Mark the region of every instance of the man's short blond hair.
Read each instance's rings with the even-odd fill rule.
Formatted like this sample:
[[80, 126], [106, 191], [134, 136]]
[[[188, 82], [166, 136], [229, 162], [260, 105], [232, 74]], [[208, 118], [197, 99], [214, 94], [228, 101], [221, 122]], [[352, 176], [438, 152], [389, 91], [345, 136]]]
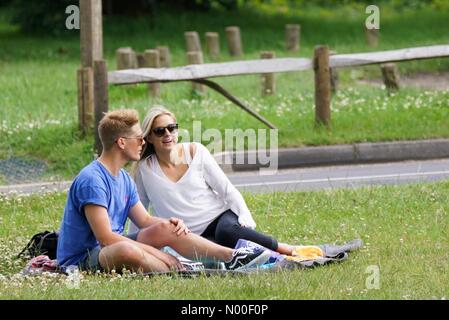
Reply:
[[102, 143], [104, 150], [110, 150], [118, 139], [122, 136], [128, 135], [132, 133], [132, 127], [139, 123], [139, 116], [137, 111], [132, 109], [121, 109], [106, 113], [99, 123], [98, 131], [100, 139]]

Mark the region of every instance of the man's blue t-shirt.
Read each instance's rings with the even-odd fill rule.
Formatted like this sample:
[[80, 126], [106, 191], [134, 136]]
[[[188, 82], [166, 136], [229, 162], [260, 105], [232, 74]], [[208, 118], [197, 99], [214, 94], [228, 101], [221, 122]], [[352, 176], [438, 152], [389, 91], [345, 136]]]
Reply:
[[59, 232], [57, 251], [57, 260], [60, 266], [76, 265], [87, 257], [88, 251], [99, 245], [85, 215], [84, 206], [90, 204], [102, 206], [107, 209], [112, 231], [119, 234], [123, 233], [124, 228], [129, 211], [139, 200], [134, 181], [130, 177], [125, 170], [121, 169], [118, 176], [113, 176], [99, 161], [95, 160], [81, 171], [72, 184], [69, 191], [63, 218]]

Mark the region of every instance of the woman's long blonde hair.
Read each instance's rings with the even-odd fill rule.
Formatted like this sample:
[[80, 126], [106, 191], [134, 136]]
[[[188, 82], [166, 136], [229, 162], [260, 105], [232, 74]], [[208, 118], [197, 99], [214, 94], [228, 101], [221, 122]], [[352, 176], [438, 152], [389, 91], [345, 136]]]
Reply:
[[153, 123], [156, 118], [162, 115], [167, 115], [171, 117], [176, 121], [176, 118], [174, 114], [163, 106], [156, 105], [149, 110], [143, 122], [142, 127], [142, 133], [146, 143], [144, 145], [141, 153], [140, 160], [133, 164], [131, 171], [132, 178], [135, 178], [138, 167], [141, 161], [147, 158], [151, 155], [155, 153], [153, 145], [149, 143], [147, 138], [150, 134]]

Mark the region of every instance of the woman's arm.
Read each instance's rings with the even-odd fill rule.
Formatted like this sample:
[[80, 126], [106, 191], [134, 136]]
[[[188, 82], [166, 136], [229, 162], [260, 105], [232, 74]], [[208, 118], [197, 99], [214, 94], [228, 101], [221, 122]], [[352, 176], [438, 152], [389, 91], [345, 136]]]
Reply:
[[150, 200], [144, 186], [142, 174], [142, 173], [139, 166], [136, 171], [135, 183], [136, 185], [137, 192], [139, 196], [140, 200], [145, 208], [146, 209], [148, 209], [150, 202]]
[[[150, 200], [146, 192], [143, 182], [142, 174], [139, 165], [136, 170], [135, 180], [136, 188], [138, 194], [140, 199], [141, 204], [144, 208], [147, 211], [150, 203]], [[134, 223], [132, 219], [129, 225], [128, 232], [129, 233], [133, 233], [138, 231], [141, 229]], [[148, 215], [147, 213], [148, 217], [150, 217], [149, 213]]]
[[198, 144], [197, 152], [202, 151], [202, 163], [205, 181], [216, 192], [230, 205], [230, 209], [238, 215], [240, 225], [255, 229], [256, 224], [251, 214], [241, 193], [235, 188], [217, 163], [214, 157], [213, 157], [205, 146]]

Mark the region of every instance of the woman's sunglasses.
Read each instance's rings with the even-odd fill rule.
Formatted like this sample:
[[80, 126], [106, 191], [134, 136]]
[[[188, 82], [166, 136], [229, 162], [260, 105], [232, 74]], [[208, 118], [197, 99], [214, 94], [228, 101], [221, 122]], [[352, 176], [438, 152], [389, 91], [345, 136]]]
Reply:
[[157, 137], [161, 137], [164, 136], [166, 130], [168, 130], [170, 134], [171, 133], [178, 130], [178, 125], [177, 123], [175, 124], [169, 124], [168, 126], [164, 127], [158, 127], [153, 129], [152, 131]]

